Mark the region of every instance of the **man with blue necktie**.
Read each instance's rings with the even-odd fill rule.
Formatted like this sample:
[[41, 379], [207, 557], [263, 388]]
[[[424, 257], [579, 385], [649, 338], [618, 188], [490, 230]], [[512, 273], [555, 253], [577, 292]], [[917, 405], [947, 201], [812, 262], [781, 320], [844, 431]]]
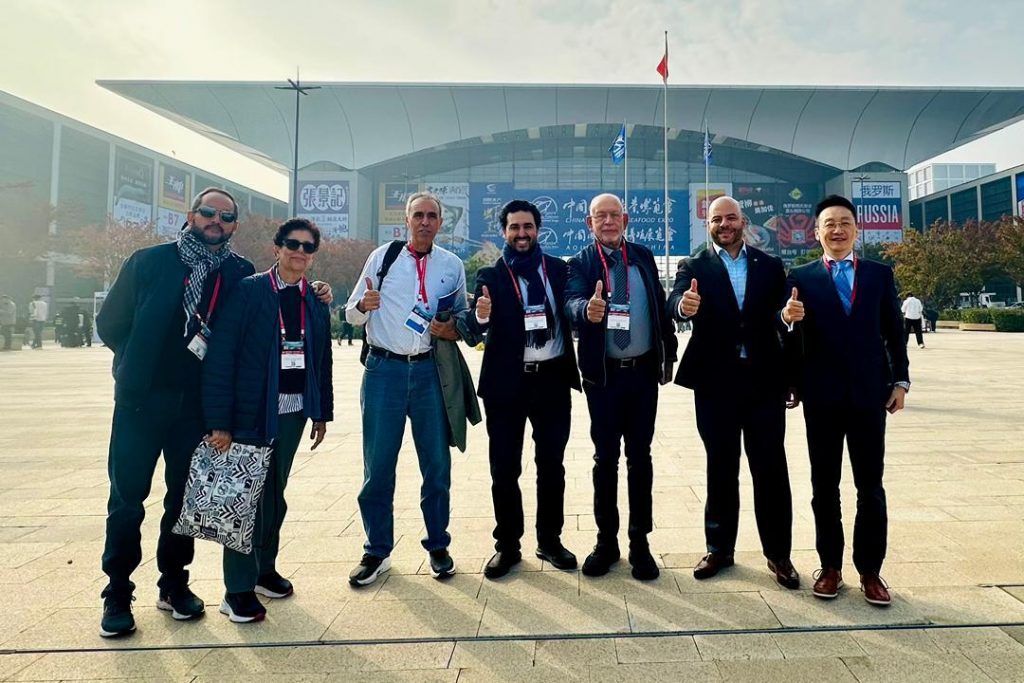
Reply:
[[803, 400], [810, 460], [817, 549], [822, 568], [815, 574], [814, 595], [824, 599], [835, 598], [843, 584], [842, 573], [844, 542], [839, 488], [844, 439], [847, 445], [857, 493], [857, 507], [853, 544], [853, 562], [860, 575], [861, 588], [868, 603], [885, 607], [892, 599], [880, 573], [886, 550], [887, 519], [885, 491], [882, 484], [886, 414], [901, 411], [910, 386], [905, 338], [892, 268], [880, 263], [855, 258], [853, 251], [858, 232], [855, 207], [847, 198], [831, 194], [816, 206], [816, 235], [823, 248], [823, 258], [791, 270], [786, 287], [789, 297], [780, 315], [792, 330], [787, 341], [801, 346], [795, 392]]

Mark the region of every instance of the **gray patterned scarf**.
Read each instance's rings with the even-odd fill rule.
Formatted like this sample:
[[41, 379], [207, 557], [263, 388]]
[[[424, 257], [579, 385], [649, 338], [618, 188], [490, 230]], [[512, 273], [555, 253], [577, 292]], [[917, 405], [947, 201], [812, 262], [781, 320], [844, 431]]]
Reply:
[[218, 269], [233, 254], [227, 242], [216, 252], [210, 250], [206, 244], [194, 234], [190, 228], [186, 227], [177, 235], [177, 246], [179, 257], [185, 266], [191, 270], [184, 289], [183, 306], [186, 318], [184, 336], [188, 337], [190, 324], [194, 318], [203, 293], [205, 282], [210, 273]]

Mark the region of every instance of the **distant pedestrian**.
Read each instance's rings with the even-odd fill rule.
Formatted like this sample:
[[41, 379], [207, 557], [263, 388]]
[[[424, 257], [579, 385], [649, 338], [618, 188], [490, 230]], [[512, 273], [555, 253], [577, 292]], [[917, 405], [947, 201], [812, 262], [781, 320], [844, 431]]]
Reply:
[[11, 350], [12, 346], [12, 338], [17, 319], [17, 306], [11, 297], [5, 294], [0, 297], [0, 334], [4, 339], [3, 350]]
[[32, 324], [33, 334], [32, 349], [42, 348], [42, 341], [43, 327], [48, 318], [48, 304], [42, 296], [37, 294], [30, 303], [28, 309], [29, 319]]
[[925, 348], [922, 333], [922, 322], [924, 307], [922, 302], [914, 296], [912, 292], [907, 292], [901, 308], [904, 317], [905, 329], [905, 339], [909, 342], [910, 331], [914, 331], [919, 348]]

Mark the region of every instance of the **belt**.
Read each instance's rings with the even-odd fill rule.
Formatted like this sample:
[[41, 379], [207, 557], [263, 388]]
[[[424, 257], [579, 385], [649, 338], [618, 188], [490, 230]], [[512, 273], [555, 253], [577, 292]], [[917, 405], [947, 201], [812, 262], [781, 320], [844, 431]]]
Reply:
[[429, 351], [418, 354], [414, 354], [408, 355], [395, 353], [386, 349], [371, 346], [369, 353], [375, 355], [388, 359], [410, 363], [425, 360], [431, 357], [431, 352]]
[[544, 361], [536, 361], [524, 362], [524, 373], [529, 374], [537, 374], [553, 366], [553, 361], [558, 359], [549, 359]]
[[624, 369], [637, 367], [649, 361], [653, 357], [653, 352], [648, 352], [639, 356], [627, 358], [618, 358], [606, 357], [606, 366], [613, 369]]

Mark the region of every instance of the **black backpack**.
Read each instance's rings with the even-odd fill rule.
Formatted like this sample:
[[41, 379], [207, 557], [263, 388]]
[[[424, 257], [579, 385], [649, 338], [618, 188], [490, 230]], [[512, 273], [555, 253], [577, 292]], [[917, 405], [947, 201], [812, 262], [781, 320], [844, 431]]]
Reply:
[[[377, 287], [378, 291], [381, 289], [383, 282], [390, 268], [406, 244], [405, 240], [394, 240], [389, 245], [377, 274]], [[360, 357], [360, 362], [365, 366], [366, 359], [369, 352], [368, 335], [364, 326], [362, 338], [362, 345]]]

